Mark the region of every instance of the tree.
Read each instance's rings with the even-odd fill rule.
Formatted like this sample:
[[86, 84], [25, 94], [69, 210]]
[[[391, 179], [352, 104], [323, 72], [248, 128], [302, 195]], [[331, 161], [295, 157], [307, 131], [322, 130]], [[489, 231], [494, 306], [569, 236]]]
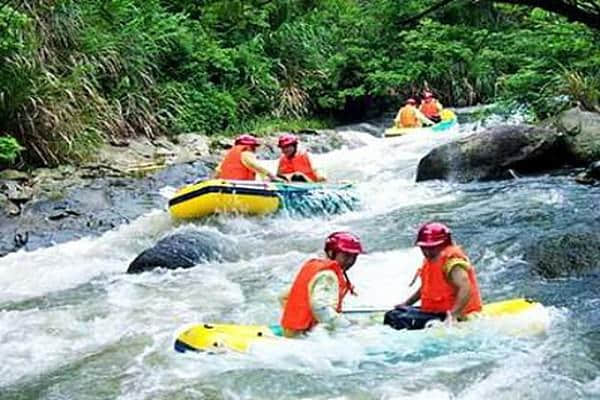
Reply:
[[[506, 3], [540, 8], [560, 15], [565, 17], [572, 22], [580, 22], [593, 29], [600, 30], [600, 0], [492, 0], [493, 2], [502, 3]], [[400, 22], [401, 26], [418, 20], [429, 14], [457, 0], [442, 0], [433, 4], [423, 11]]]

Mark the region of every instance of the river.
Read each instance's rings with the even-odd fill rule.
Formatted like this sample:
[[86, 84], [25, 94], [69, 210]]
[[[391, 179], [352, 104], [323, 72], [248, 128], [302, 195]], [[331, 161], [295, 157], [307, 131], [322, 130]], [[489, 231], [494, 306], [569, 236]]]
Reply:
[[[600, 188], [577, 185], [569, 174], [560, 173], [485, 183], [414, 182], [417, 161], [433, 147], [474, 128], [467, 124], [458, 132], [382, 139], [355, 132], [367, 145], [354, 149], [343, 149], [315, 157], [332, 180], [353, 180], [362, 205], [352, 212], [308, 218], [283, 213], [259, 218], [214, 217], [193, 223], [174, 224], [165, 209], [157, 209], [100, 237], [83, 239], [29, 252], [19, 251], [0, 259], [0, 399], [333, 399], [600, 399], [600, 285], [598, 276], [543, 279], [523, 259], [523, 248], [541, 235], [586, 226], [599, 215]], [[320, 330], [287, 346], [258, 346], [249, 354], [176, 353], [173, 349], [173, 336], [184, 325], [195, 322], [274, 323], [279, 317], [278, 295], [289, 285], [302, 262], [320, 251], [327, 233], [348, 229], [360, 236], [367, 250], [349, 273], [359, 295], [348, 300], [349, 306], [390, 306], [404, 300], [411, 290], [408, 285], [421, 259], [421, 253], [411, 245], [420, 223], [440, 219], [452, 228], [456, 241], [467, 251], [476, 266], [484, 302], [525, 296], [546, 305], [525, 319], [478, 321], [466, 328], [446, 327], [428, 332], [401, 332], [376, 324], [362, 324], [331, 334]], [[167, 234], [189, 228], [214, 231], [233, 240], [242, 258], [236, 262], [203, 264], [188, 270], [160, 270], [138, 275], [125, 275], [128, 264], [142, 251]]]

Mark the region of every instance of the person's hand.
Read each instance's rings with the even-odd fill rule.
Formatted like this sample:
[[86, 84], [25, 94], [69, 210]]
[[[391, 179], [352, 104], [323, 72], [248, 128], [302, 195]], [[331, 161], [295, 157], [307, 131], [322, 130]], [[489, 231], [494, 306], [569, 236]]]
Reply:
[[394, 309], [401, 310], [405, 309], [407, 307], [406, 303], [401, 303], [396, 305], [395, 304]]
[[444, 324], [448, 327], [452, 327], [453, 325], [457, 323], [457, 319], [454, 315], [449, 309], [446, 314], [446, 319], [444, 320]]
[[270, 173], [267, 175], [270, 181], [279, 182], [285, 182], [285, 180], [271, 173]]

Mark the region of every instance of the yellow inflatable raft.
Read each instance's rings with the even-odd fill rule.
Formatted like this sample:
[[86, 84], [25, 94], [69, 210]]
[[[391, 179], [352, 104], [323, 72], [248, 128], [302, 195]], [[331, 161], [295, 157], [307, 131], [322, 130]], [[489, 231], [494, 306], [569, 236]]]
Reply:
[[199, 218], [216, 213], [227, 213], [231, 212], [252, 215], [258, 215], [271, 213], [283, 208], [302, 214], [313, 215], [318, 212], [335, 213], [348, 209], [352, 209], [359, 204], [358, 198], [349, 191], [352, 187], [352, 183], [301, 183], [224, 180], [214, 179], [200, 182], [180, 189], [169, 202], [169, 210], [172, 217], [176, 219], [188, 219]]
[[[278, 343], [293, 339], [282, 338], [282, 328], [278, 325], [246, 325], [224, 324], [197, 324], [186, 327], [177, 337], [173, 346], [177, 352], [196, 351], [220, 352], [230, 350], [241, 352], [247, 352], [251, 345], [259, 341]], [[518, 315], [544, 307], [539, 303], [522, 298], [513, 299], [495, 302], [484, 305], [481, 312], [471, 316], [469, 320], [475, 320], [479, 318], [497, 318]], [[378, 315], [377, 322], [381, 323], [383, 319], [383, 312], [375, 310]], [[539, 332], [538, 326], [534, 326], [531, 332]], [[525, 327], [521, 327], [523, 332], [529, 332]]]
[[280, 205], [280, 198], [276, 192], [277, 188], [275, 184], [268, 182], [226, 180], [215, 179], [203, 181], [184, 187], [177, 192], [174, 197], [169, 200], [169, 211], [172, 217], [178, 219], [189, 219], [203, 217], [214, 213], [227, 212], [237, 212], [245, 214], [256, 215], [266, 214], [276, 211]]
[[432, 126], [428, 127], [411, 128], [395, 127], [390, 128], [385, 130], [384, 137], [391, 137], [414, 133], [422, 133], [443, 132], [448, 130], [452, 128], [457, 125], [457, 118], [454, 112], [447, 109], [443, 109], [440, 114], [442, 121]]

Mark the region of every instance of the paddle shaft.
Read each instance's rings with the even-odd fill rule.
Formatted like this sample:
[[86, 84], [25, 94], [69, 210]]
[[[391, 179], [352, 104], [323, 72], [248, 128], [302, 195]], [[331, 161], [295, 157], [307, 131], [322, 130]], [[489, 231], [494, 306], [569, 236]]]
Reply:
[[343, 315], [344, 314], [373, 313], [377, 313], [386, 312], [394, 308], [392, 307], [388, 308], [358, 308], [342, 310]]

